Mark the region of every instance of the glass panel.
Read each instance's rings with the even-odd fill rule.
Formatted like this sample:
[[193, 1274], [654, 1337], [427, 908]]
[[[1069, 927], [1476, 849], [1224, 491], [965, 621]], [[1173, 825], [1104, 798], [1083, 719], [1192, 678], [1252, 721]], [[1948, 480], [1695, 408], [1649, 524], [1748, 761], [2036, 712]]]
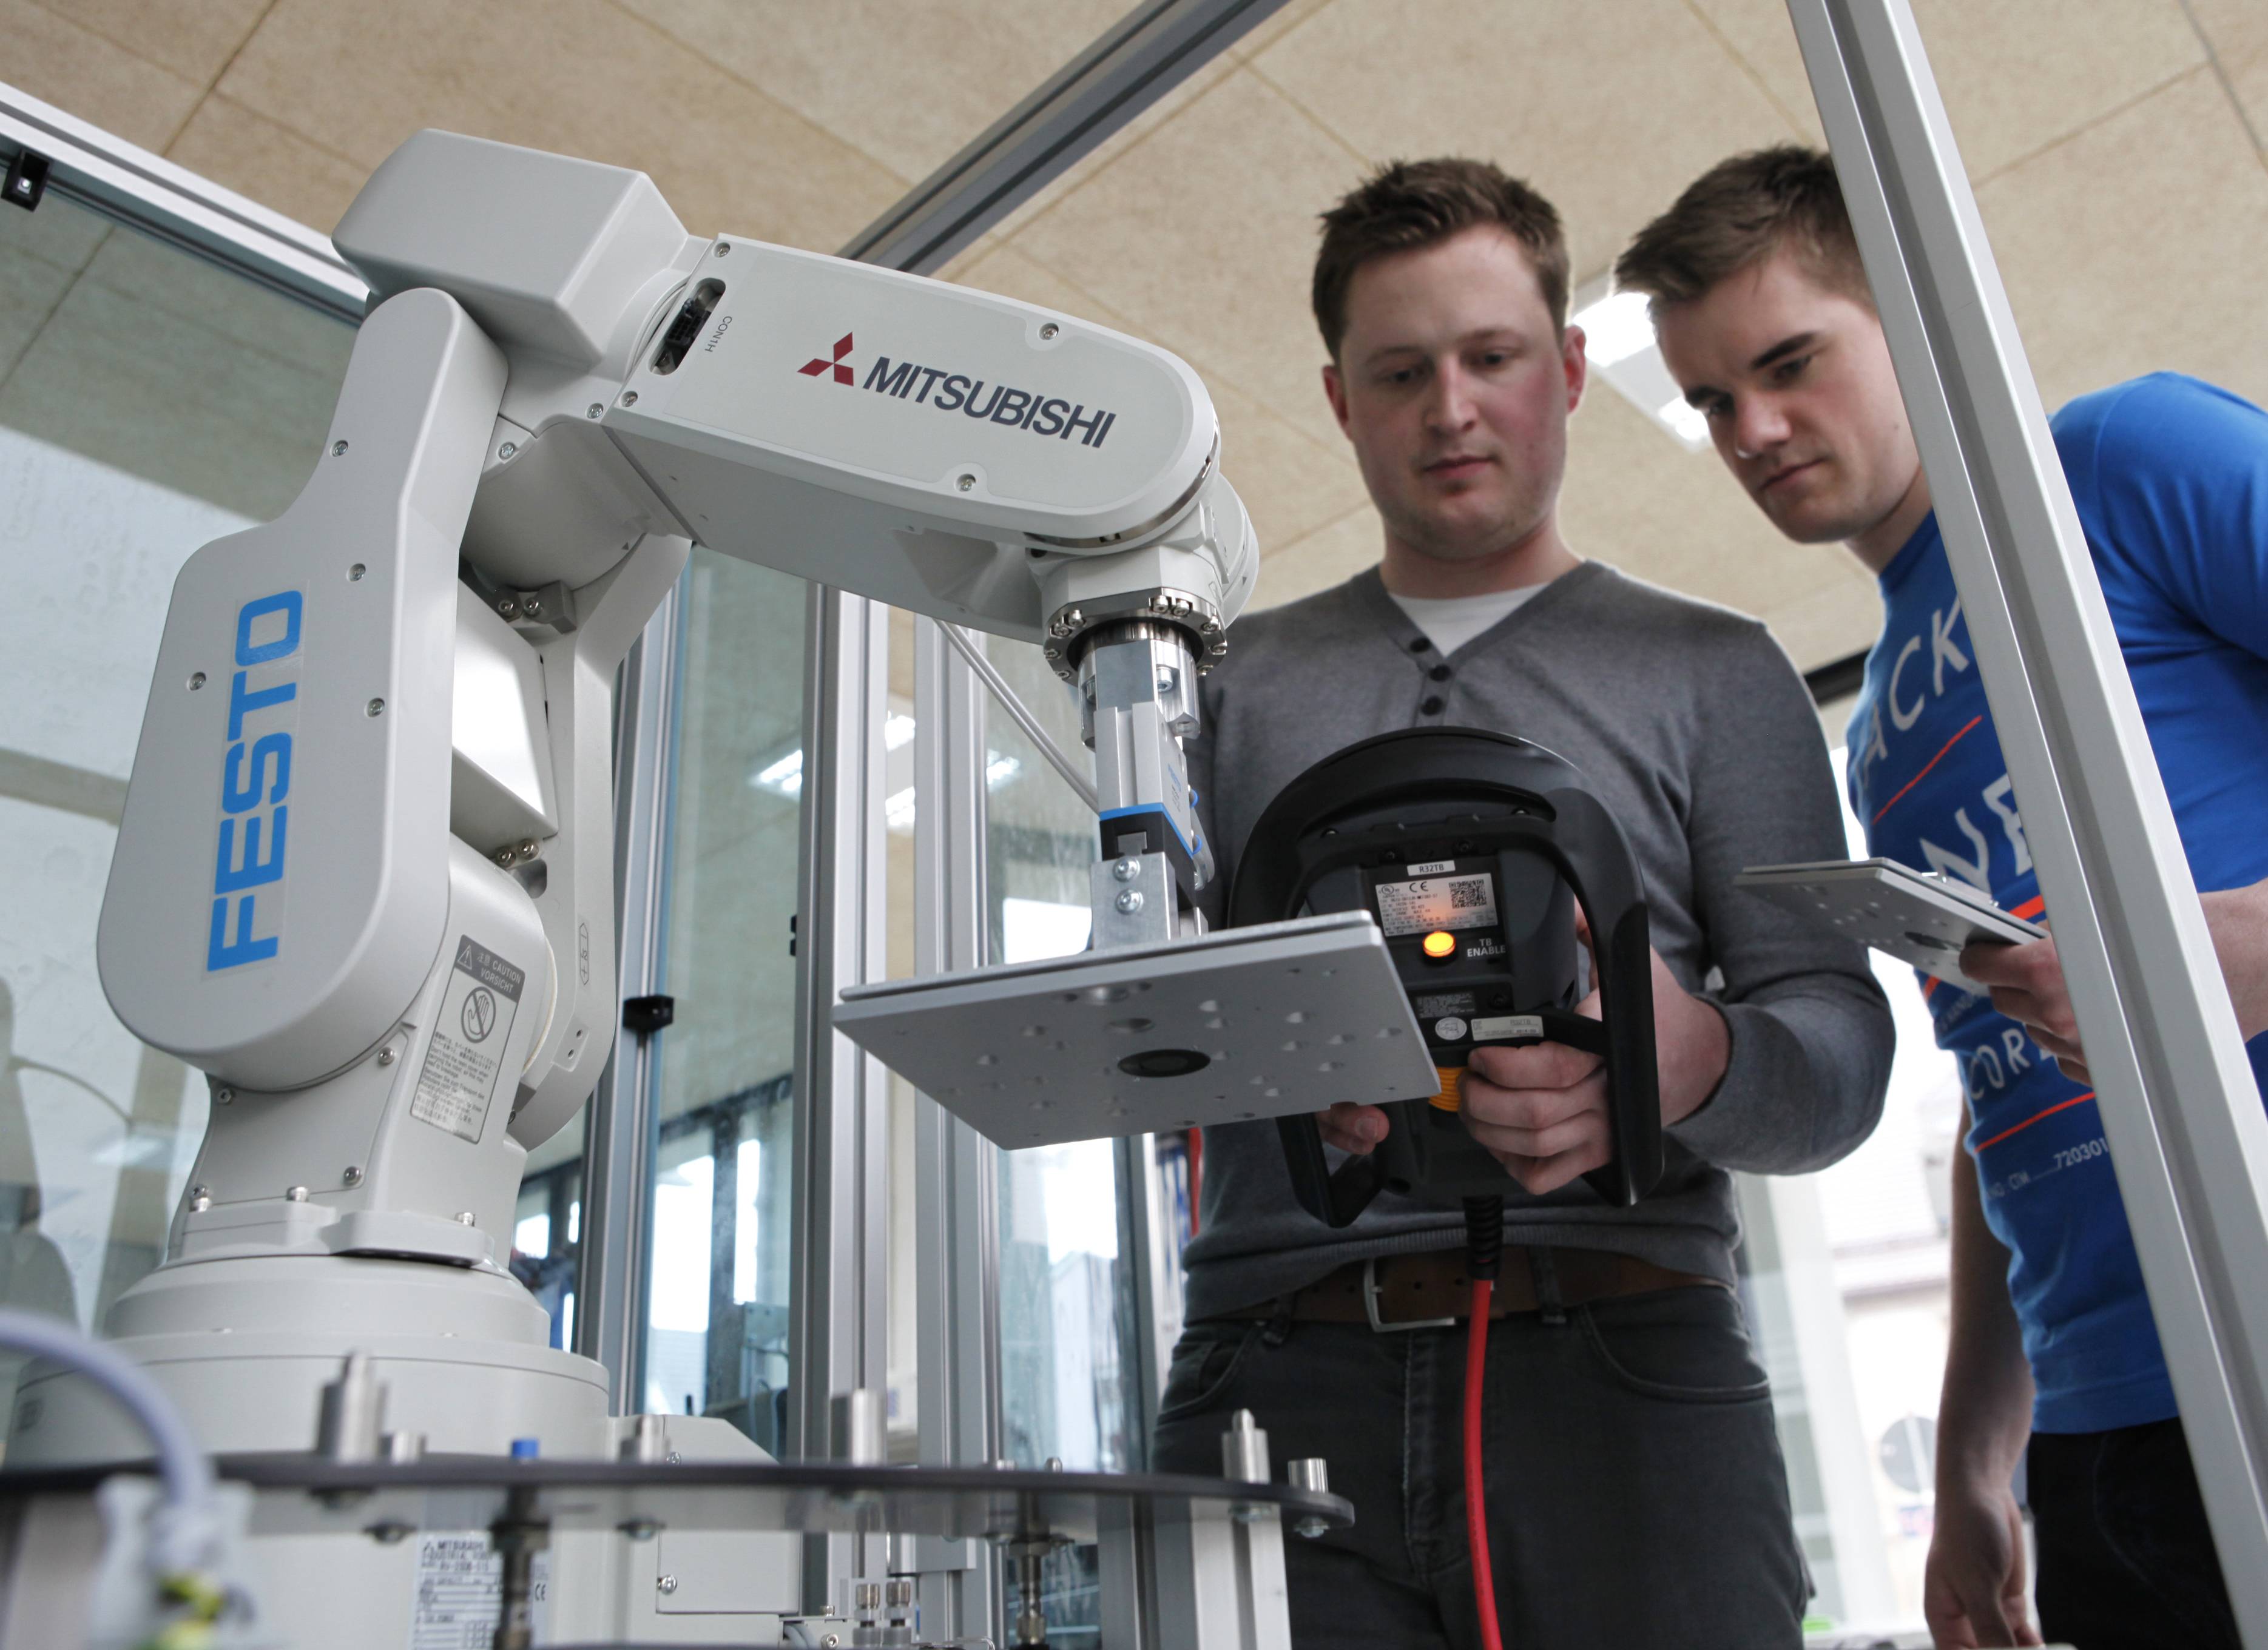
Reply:
[[[1933, 1443], [1949, 1323], [1949, 1175], [1974, 1171], [1958, 1152], [1962, 1090], [1957, 1063], [1934, 1044], [1932, 1021], [1910, 969], [1876, 954], [1873, 961], [1897, 1021], [1897, 1050], [1881, 1123], [1849, 1157], [1813, 1175], [1738, 1178], [1743, 1223], [1743, 1297], [1770, 1374], [1800, 1537], [1819, 1591], [1812, 1604], [1816, 1626], [1840, 1633], [1919, 1631], [1923, 1572], [1933, 1522]], [[1845, 807], [1852, 857], [1865, 856], [1863, 831]], [[1835, 751], [1838, 795], [1845, 752]]]
[[[111, 1301], [156, 1264], [207, 1119], [202, 1077], [139, 1042], [111, 1015], [96, 974], [95, 925], [173, 577], [203, 543], [281, 512], [313, 466], [352, 343], [351, 330], [275, 293], [50, 196], [36, 212], [0, 216], [0, 540], [8, 591], [0, 606], [0, 864], [8, 867], [0, 942], [0, 1300], [98, 1328]], [[5, 1409], [16, 1365], [0, 1359], [0, 1411]]]
[[[1138, 1381], [1134, 1379], [1131, 1256], [1121, 1254], [1120, 1183], [1115, 1143], [1094, 1141], [1000, 1153], [998, 1206], [1003, 1447], [1008, 1458], [1027, 1466], [1057, 1457], [1070, 1470], [1129, 1470], [1144, 1455]], [[1088, 941], [1087, 867], [1095, 856], [1095, 817], [1012, 719], [986, 701], [988, 961], [1009, 962], [1079, 952]], [[1085, 766], [1076, 700], [1033, 646], [989, 638], [988, 654], [1061, 748]], [[1051, 1643], [1094, 1644], [1099, 1632], [1094, 1550], [1080, 1545], [1049, 1558], [1042, 1597]]]
[[675, 1022], [659, 1041], [659, 1087], [643, 1408], [727, 1418], [766, 1448], [777, 1450], [786, 1408], [795, 975], [790, 926], [797, 895], [804, 673], [805, 586], [795, 578], [696, 548], [691, 567], [674, 782], [663, 987], [677, 998]]

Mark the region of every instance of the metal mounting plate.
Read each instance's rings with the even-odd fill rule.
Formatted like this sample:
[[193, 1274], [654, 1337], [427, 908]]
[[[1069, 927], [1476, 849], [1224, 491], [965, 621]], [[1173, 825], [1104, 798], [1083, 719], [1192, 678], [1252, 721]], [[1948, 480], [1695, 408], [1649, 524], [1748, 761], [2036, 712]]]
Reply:
[[[1350, 912], [1214, 932], [1198, 938], [848, 989], [833, 1013], [836, 1028], [998, 1145], [1012, 1149], [1316, 1111], [1341, 1100], [1375, 1103], [1432, 1094], [1439, 1081], [1379, 930], [1366, 912]], [[1204, 1056], [1203, 1067], [1180, 1075], [1134, 1075], [1121, 1063], [1142, 1056], [1169, 1070], [1180, 1050]]]
[[1973, 939], [2019, 944], [2043, 938], [2047, 931], [2003, 910], [1975, 889], [1887, 858], [1746, 868], [1735, 879], [1735, 886], [1754, 891], [1786, 909], [1886, 954], [1961, 990], [1983, 996], [1983, 989], [1962, 974], [1957, 965], [1960, 949]]

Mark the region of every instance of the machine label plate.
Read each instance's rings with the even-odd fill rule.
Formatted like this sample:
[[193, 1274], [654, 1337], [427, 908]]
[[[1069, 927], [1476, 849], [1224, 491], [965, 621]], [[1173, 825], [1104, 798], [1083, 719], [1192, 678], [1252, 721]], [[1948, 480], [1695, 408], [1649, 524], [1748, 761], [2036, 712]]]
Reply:
[[1440, 930], [1455, 930], [1494, 925], [1498, 917], [1491, 876], [1485, 872], [1461, 876], [1429, 876], [1397, 882], [1381, 882], [1375, 888], [1382, 931], [1388, 938]]
[[1540, 1037], [1544, 1035], [1542, 1017], [1535, 1015], [1510, 1015], [1474, 1019], [1470, 1029], [1476, 1041]]
[[411, 1116], [473, 1143], [480, 1140], [503, 1067], [502, 1054], [508, 1041], [526, 979], [525, 972], [468, 937], [462, 937], [410, 1107]]
[[[492, 1548], [485, 1529], [450, 1533], [427, 1532], [421, 1534], [408, 1650], [480, 1650], [492, 1642], [501, 1611], [503, 1559]], [[550, 1553], [541, 1551], [532, 1556], [531, 1611], [535, 1637], [540, 1642], [549, 1637]]]

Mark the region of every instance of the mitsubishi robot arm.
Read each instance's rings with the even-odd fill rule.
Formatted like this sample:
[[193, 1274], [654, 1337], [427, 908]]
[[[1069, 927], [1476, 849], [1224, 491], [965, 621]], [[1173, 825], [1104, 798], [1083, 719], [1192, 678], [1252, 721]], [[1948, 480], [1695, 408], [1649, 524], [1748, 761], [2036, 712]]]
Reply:
[[1219, 473], [1216, 416], [1195, 374], [1161, 350], [1004, 298], [747, 239], [690, 238], [643, 173], [430, 131], [384, 163], [335, 236], [373, 292], [314, 475], [282, 518], [204, 547], [178, 578], [104, 903], [98, 955], [110, 1001], [136, 1035], [210, 1073], [217, 1106], [173, 1241], [176, 1258], [328, 1251], [499, 1263], [525, 1152], [566, 1123], [590, 1092], [615, 1032], [610, 699], [616, 667], [684, 565], [690, 541], [954, 623], [1036, 643], [1082, 696], [1103, 815], [1094, 887], [1101, 944], [1182, 935], [1212, 858], [1194, 817], [1180, 742], [1197, 727], [1197, 683], [1252, 588], [1256, 560], [1245, 512]]

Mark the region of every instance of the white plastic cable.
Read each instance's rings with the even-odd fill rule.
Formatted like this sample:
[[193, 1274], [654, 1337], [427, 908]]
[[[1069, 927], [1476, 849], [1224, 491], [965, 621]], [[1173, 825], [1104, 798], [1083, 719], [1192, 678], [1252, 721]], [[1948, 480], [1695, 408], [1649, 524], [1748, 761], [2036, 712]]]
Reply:
[[160, 1572], [200, 1569], [209, 1563], [218, 1527], [211, 1465], [175, 1404], [138, 1365], [67, 1322], [16, 1309], [0, 1307], [0, 1344], [56, 1364], [91, 1381], [123, 1407], [152, 1440], [166, 1496], [166, 1516], [156, 1523], [151, 1551], [152, 1565]]

